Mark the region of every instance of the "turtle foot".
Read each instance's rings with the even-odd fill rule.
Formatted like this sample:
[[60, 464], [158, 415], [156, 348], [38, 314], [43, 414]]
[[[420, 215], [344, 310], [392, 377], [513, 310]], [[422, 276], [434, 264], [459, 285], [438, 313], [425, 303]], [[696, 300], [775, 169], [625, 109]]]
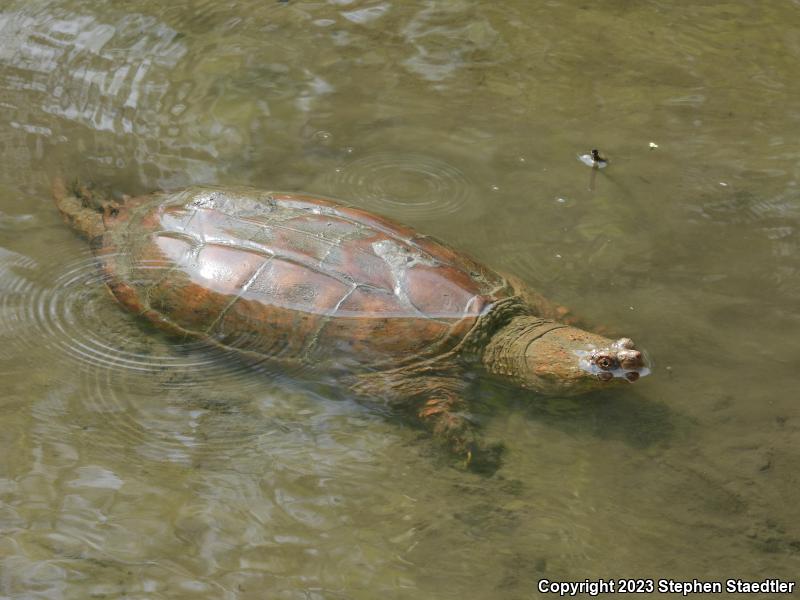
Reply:
[[496, 443], [488, 445], [483, 445], [476, 443], [472, 443], [468, 449], [464, 463], [464, 467], [468, 470], [475, 473], [486, 476], [491, 476], [501, 467], [505, 450], [505, 446], [501, 443]]
[[102, 215], [98, 210], [90, 206], [91, 196], [87, 196], [87, 191], [77, 189], [75, 184], [67, 186], [62, 178], [55, 178], [52, 185], [52, 192], [55, 204], [67, 224], [90, 241], [100, 237], [105, 231]]

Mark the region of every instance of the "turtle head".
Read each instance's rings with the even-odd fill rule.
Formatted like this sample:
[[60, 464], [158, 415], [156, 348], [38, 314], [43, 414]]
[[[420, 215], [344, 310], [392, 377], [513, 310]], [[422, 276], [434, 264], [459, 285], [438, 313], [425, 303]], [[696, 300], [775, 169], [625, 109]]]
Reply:
[[514, 318], [511, 323], [494, 336], [484, 351], [483, 362], [489, 371], [511, 379], [524, 388], [546, 395], [574, 395], [590, 391], [634, 382], [651, 371], [646, 357], [629, 338], [621, 338], [615, 341], [597, 334], [535, 317], [523, 317]]
[[567, 326], [553, 329], [531, 340], [525, 347], [524, 361], [527, 368], [522, 375], [524, 387], [549, 395], [572, 395], [621, 384], [632, 383], [650, 373], [649, 363], [645, 355], [638, 349], [630, 338], [620, 338], [615, 341], [596, 334], [572, 327]]

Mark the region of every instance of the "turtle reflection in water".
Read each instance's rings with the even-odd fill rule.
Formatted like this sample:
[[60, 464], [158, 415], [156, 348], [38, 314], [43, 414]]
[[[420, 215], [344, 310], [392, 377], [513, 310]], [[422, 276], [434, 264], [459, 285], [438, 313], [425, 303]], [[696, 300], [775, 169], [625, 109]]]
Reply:
[[481, 444], [464, 396], [469, 373], [482, 370], [532, 392], [550, 395], [570, 395], [633, 381], [649, 372], [642, 355], [628, 337], [614, 341], [557, 321], [561, 309], [515, 279], [501, 275], [441, 243], [390, 220], [319, 197], [242, 188], [196, 187], [112, 201], [83, 187], [68, 188], [58, 180], [54, 187], [55, 202], [65, 221], [90, 241], [107, 277], [107, 285], [122, 306], [170, 332], [196, 338], [279, 366], [304, 365], [343, 370], [340, 381], [358, 396], [383, 400], [391, 406], [409, 409], [456, 453], [469, 461]]

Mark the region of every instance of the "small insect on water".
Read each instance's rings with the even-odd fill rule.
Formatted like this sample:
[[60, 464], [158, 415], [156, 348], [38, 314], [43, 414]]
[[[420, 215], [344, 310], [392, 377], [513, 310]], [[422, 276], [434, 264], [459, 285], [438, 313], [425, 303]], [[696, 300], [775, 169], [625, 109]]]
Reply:
[[605, 168], [609, 162], [607, 158], [601, 154], [599, 150], [595, 148], [588, 153], [578, 155], [578, 160], [590, 167], [597, 169]]
[[588, 153], [578, 155], [578, 160], [584, 164], [592, 168], [588, 187], [589, 191], [595, 192], [597, 171], [599, 169], [605, 168], [609, 162], [607, 158], [602, 155], [598, 149], [594, 148]]

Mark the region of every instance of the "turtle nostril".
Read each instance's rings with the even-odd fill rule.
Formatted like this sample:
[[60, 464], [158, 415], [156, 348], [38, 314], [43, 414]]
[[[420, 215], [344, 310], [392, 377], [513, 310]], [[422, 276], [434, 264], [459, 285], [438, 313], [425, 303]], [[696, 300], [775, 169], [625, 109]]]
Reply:
[[613, 374], [607, 371], [603, 371], [599, 373], [597, 373], [597, 378], [601, 380], [602, 381], [609, 381], [614, 378]]
[[623, 350], [618, 353], [618, 357], [623, 368], [628, 369], [636, 369], [642, 367], [644, 364], [641, 352], [630, 350]]

